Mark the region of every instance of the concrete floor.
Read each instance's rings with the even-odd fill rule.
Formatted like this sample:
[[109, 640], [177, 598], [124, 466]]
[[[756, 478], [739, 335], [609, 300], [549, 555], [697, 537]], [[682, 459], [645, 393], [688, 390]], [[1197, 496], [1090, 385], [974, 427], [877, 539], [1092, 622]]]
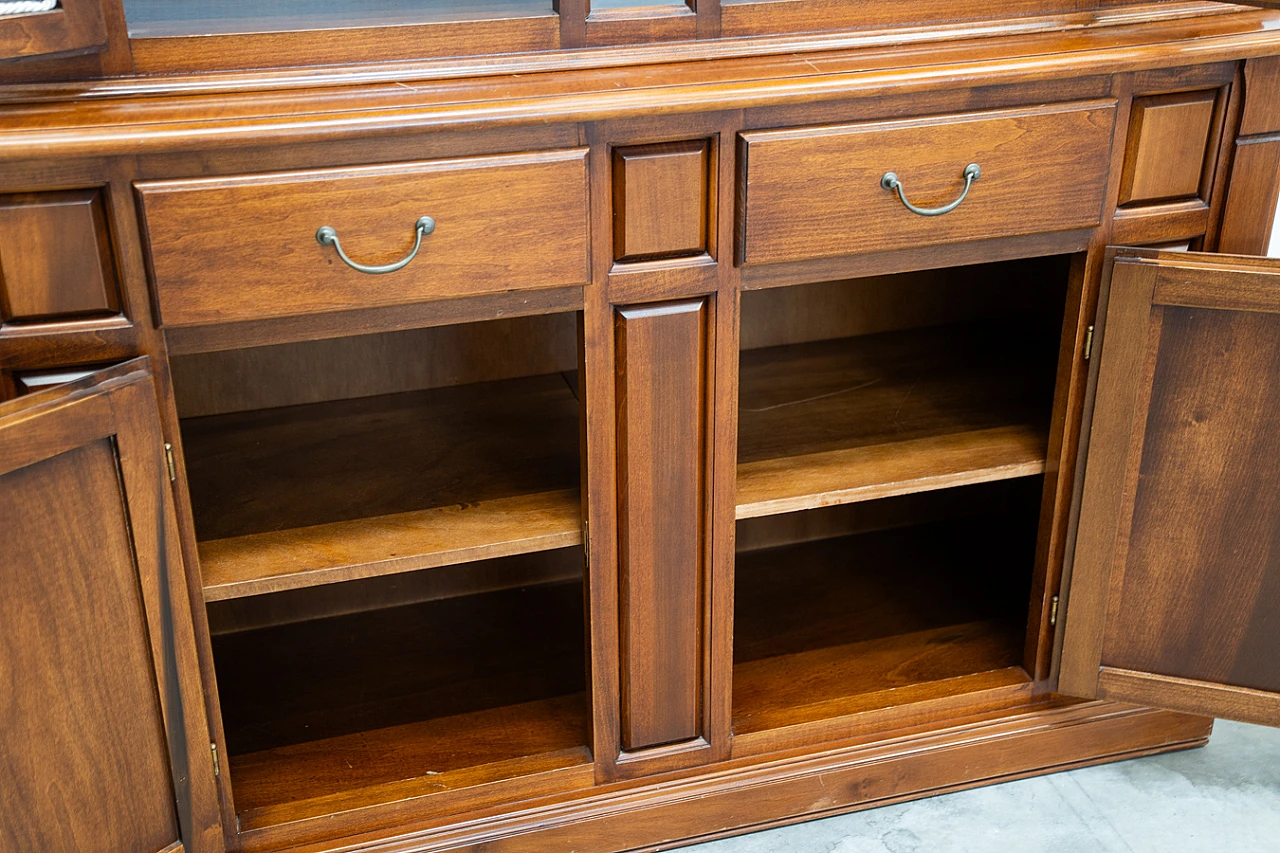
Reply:
[[1280, 730], [1218, 721], [1208, 747], [1110, 764], [935, 797], [684, 848], [688, 853], [1030, 853], [1280, 853]]

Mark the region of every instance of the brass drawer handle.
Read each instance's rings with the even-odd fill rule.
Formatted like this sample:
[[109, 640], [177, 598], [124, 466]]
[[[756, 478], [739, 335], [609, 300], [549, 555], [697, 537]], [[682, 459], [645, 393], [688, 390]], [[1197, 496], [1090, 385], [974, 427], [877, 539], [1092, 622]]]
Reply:
[[331, 245], [335, 248], [341, 260], [353, 269], [359, 272], [373, 275], [390, 273], [402, 269], [414, 259], [420, 250], [424, 236], [431, 234], [437, 225], [431, 216], [423, 216], [415, 223], [416, 242], [410, 253], [398, 262], [378, 266], [361, 264], [350, 259], [341, 247], [336, 230], [329, 226], [322, 226], [316, 233], [316, 239], [322, 246]]
[[963, 174], [966, 182], [964, 189], [959, 198], [949, 204], [935, 208], [922, 208], [915, 205], [907, 199], [901, 181], [896, 173], [890, 172], [884, 175], [881, 181], [881, 186], [887, 191], [896, 192], [903, 205], [912, 212], [921, 216], [932, 217], [945, 215], [957, 209], [966, 199], [974, 182], [981, 177], [981, 167], [974, 162], [966, 167]]

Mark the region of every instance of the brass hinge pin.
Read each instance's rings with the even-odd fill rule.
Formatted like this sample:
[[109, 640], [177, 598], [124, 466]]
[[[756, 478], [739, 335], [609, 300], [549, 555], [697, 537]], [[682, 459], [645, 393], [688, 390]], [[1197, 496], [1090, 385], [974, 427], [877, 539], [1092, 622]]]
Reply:
[[167, 464], [169, 478], [171, 482], [176, 482], [176, 467], [172, 445], [166, 442], [164, 448]]
[[1059, 596], [1055, 595], [1051, 600], [1049, 619], [1050, 626], [1056, 626], [1058, 617], [1059, 603]]
[[1084, 360], [1087, 361], [1091, 359], [1095, 327], [1091, 325], [1087, 327], [1084, 346]]
[[212, 756], [213, 769], [215, 777], [220, 777], [220, 763], [216, 743], [212, 743], [210, 744]]

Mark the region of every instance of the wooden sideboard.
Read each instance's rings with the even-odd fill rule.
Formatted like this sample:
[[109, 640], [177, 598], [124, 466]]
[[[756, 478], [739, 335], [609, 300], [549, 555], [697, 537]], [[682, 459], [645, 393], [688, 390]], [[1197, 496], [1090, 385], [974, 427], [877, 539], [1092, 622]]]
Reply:
[[1204, 744], [1215, 716], [1280, 726], [1280, 260], [1265, 260], [1280, 193], [1280, 11], [1203, 2], [703, 0], [630, 8], [618, 2], [337, 3], [320, 14], [294, 3], [65, 0], [48, 11], [0, 19], [0, 549], [0, 851], [649, 851], [1036, 773]]

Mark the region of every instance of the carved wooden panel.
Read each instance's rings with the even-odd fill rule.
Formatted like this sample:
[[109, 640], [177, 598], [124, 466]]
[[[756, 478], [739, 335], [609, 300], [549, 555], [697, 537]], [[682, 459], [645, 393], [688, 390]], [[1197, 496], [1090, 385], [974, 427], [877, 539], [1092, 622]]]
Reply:
[[1216, 114], [1217, 90], [1204, 91], [1136, 98], [1131, 113], [1127, 154], [1122, 179], [1119, 204], [1165, 201], [1197, 197], [1201, 194], [1205, 173], [1208, 168]]
[[701, 732], [704, 559], [704, 468], [706, 415], [707, 306], [703, 300], [618, 309], [616, 314], [619, 543], [622, 675], [622, 737], [624, 749], [631, 750], [697, 738]]
[[5, 322], [24, 322], [118, 313], [119, 298], [101, 191], [97, 189], [0, 195], [0, 307]]
[[616, 149], [613, 158], [614, 227], [615, 258], [621, 261], [697, 254], [706, 251], [708, 226], [708, 146], [705, 140]]

